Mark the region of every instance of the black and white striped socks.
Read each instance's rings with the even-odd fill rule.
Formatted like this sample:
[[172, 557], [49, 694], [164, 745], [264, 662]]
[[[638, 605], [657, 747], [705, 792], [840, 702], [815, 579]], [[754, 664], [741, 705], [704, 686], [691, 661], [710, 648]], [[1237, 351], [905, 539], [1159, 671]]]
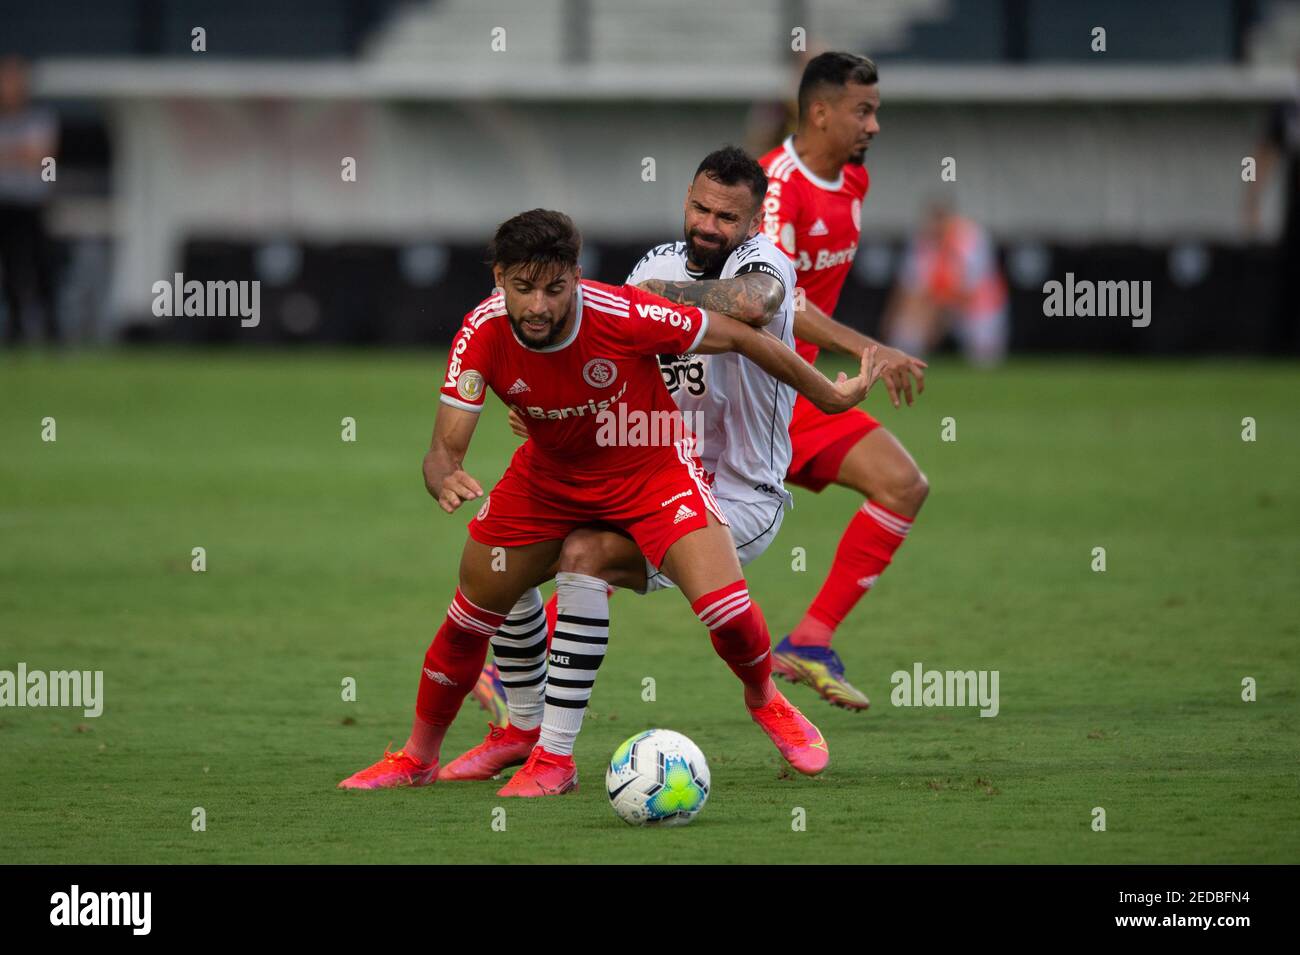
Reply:
[[547, 678], [546, 651], [546, 618], [540, 591], [534, 587], [522, 596], [490, 640], [506, 696], [510, 723], [520, 730], [536, 729], [542, 721]]
[[556, 593], [558, 601], [558, 616], [549, 659], [549, 674], [545, 689], [545, 711], [539, 743], [548, 752], [561, 755], [571, 755], [591, 694], [597, 671], [605, 655], [609, 632], [609, 593], [605, 580], [582, 574], [561, 572], [556, 575]]

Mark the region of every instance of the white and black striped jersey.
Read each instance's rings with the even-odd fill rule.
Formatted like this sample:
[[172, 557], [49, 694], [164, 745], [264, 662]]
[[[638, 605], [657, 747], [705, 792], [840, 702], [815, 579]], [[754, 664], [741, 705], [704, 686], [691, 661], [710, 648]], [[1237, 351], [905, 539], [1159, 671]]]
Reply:
[[[718, 497], [749, 502], [780, 499], [788, 509], [793, 501], [783, 482], [792, 455], [788, 430], [795, 398], [794, 389], [772, 377], [738, 353], [712, 355], [660, 355], [660, 368], [669, 391], [699, 439], [698, 452], [706, 469], [714, 476], [713, 491]], [[686, 242], [663, 243], [647, 252], [628, 275], [627, 283], [633, 285], [649, 279], [676, 281], [729, 278], [757, 270], [779, 279], [785, 290], [782, 306], [766, 329], [793, 350], [793, 297], [797, 280], [789, 257], [761, 233], [736, 247], [717, 274], [692, 273], [687, 267]]]

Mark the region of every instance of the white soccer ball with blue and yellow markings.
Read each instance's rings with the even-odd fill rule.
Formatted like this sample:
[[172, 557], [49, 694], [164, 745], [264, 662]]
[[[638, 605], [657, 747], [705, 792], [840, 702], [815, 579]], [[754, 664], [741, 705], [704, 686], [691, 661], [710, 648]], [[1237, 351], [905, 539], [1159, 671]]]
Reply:
[[607, 770], [606, 787], [611, 805], [617, 815], [630, 825], [676, 826], [686, 824], [698, 814], [707, 801], [710, 785], [710, 773], [703, 753], [687, 736], [670, 730], [650, 729], [625, 740], [615, 752]]

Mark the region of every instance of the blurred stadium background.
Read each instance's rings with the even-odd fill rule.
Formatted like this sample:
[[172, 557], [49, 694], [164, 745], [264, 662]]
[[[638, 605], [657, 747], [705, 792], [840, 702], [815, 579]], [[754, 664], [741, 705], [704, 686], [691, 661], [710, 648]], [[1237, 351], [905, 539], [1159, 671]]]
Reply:
[[[841, 48], [872, 55], [881, 66], [882, 130], [867, 159], [873, 182], [863, 216], [863, 241], [836, 317], [874, 333], [907, 240], [927, 202], [943, 195], [992, 233], [1010, 287], [1013, 352], [1274, 353], [1296, 347], [1294, 293], [1283, 285], [1296, 266], [1294, 185], [1296, 161], [1300, 4], [1286, 0], [1105, 0], [1069, 5], [1043, 0], [449, 0], [143, 0], [119, 2], [1, 0], [0, 51], [29, 61], [33, 99], [58, 115], [57, 178], [43, 199], [58, 324], [66, 343], [165, 342], [441, 345], [489, 287], [481, 249], [497, 222], [539, 204], [569, 211], [586, 234], [586, 274], [617, 283], [645, 247], [680, 235], [680, 198], [700, 156], [726, 141], [764, 149], [778, 139], [802, 63], [791, 50], [791, 30], [806, 29], [808, 49]], [[1042, 283], [1070, 271], [1082, 278], [1151, 280], [1155, 306], [1153, 324], [1043, 318]], [[152, 284], [179, 271], [188, 279], [261, 280], [261, 324], [249, 329], [230, 319], [157, 319], [151, 314]], [[1257, 221], [1249, 218], [1242, 159], [1270, 151], [1279, 159], [1260, 189]], [[957, 182], [940, 182], [940, 162], [957, 158]], [[339, 175], [343, 156], [356, 159], [356, 182]], [[1106, 52], [1089, 47], [1096, 26], [1107, 30]], [[206, 52], [191, 50], [193, 28], [206, 30]], [[505, 51], [490, 48], [495, 27], [505, 28]], [[1268, 132], [1290, 117], [1289, 142]], [[644, 159], [655, 159], [655, 179], [643, 181]]]
[[[104, 671], [104, 717], [72, 710], [3, 710], [0, 740], [0, 841], [10, 862], [1195, 862], [1294, 862], [1300, 855], [1296, 782], [1300, 428], [1295, 361], [1256, 361], [1296, 350], [1297, 203], [1300, 4], [1273, 0], [515, 0], [0, 0], [0, 51], [30, 63], [32, 108], [0, 113], [0, 141], [58, 120], [57, 175], [43, 195], [30, 166], [0, 182], [36, 208], [50, 241], [51, 302], [67, 352], [0, 343], [0, 668]], [[802, 64], [790, 41], [803, 28], [808, 46], [868, 53], [881, 64], [882, 130], [871, 149], [861, 245], [836, 316], [874, 334], [927, 203], [945, 197], [990, 232], [1009, 287], [1013, 361], [993, 374], [941, 358], [915, 408], [891, 409], [878, 388], [867, 405], [915, 455], [935, 488], [907, 551], [837, 642], [874, 707], [865, 718], [797, 698], [833, 742], [834, 772], [796, 783], [735, 701], [685, 602], [615, 597], [616, 635], [577, 750], [584, 791], [511, 814], [510, 833], [484, 839], [496, 784], [375, 799], [349, 800], [333, 787], [407, 726], [416, 664], [452, 590], [464, 520], [437, 511], [418, 482], [447, 340], [491, 285], [483, 248], [499, 221], [535, 205], [565, 209], [585, 232], [587, 275], [618, 283], [645, 247], [681, 236], [683, 193], [700, 158], [726, 141], [762, 150], [782, 134]], [[692, 735], [715, 772], [710, 807], [684, 840], [644, 839], [605, 810], [600, 763], [649, 719]], [[745, 574], [778, 636], [799, 620], [860, 498], [801, 493], [778, 543]], [[999, 719], [890, 706], [890, 673], [916, 664], [1001, 671], [1005, 706]], [[1042, 283], [1065, 276], [1152, 282], [1153, 321], [1044, 317]], [[244, 329], [236, 318], [155, 318], [152, 286], [179, 271], [189, 280], [261, 281], [260, 325]], [[471, 473], [490, 485], [517, 446], [496, 401], [475, 436]], [[483, 720], [471, 702], [448, 736], [449, 752], [479, 742]], [[792, 798], [814, 822], [790, 839]], [[1107, 835], [1090, 829], [1095, 806], [1112, 813]], [[194, 806], [211, 812], [211, 832], [191, 830]], [[25, 321], [28, 343], [43, 337], [39, 307]], [[1260, 183], [1243, 182], [1244, 158], [1259, 159]], [[1259, 703], [1244, 704], [1243, 677], [1259, 681]], [[652, 709], [641, 694], [647, 673], [660, 680]], [[940, 180], [943, 157], [957, 160], [956, 182]], [[340, 679], [355, 677], [359, 698], [340, 697]]]

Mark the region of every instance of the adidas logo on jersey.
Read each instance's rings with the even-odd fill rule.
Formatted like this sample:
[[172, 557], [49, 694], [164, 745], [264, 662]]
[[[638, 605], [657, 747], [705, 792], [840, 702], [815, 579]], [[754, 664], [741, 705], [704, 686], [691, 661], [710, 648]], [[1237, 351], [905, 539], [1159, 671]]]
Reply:
[[681, 504], [674, 518], [674, 525], [683, 521], [697, 516], [698, 513], [685, 504]]
[[808, 234], [810, 236], [822, 236], [827, 235], [829, 231], [826, 225], [822, 219], [818, 218], [810, 228]]
[[529, 387], [521, 377], [507, 390], [507, 395], [514, 395], [530, 390]]
[[436, 682], [446, 686], [452, 686], [456, 684], [443, 673], [438, 671], [433, 671], [426, 667], [423, 671], [428, 678]]

